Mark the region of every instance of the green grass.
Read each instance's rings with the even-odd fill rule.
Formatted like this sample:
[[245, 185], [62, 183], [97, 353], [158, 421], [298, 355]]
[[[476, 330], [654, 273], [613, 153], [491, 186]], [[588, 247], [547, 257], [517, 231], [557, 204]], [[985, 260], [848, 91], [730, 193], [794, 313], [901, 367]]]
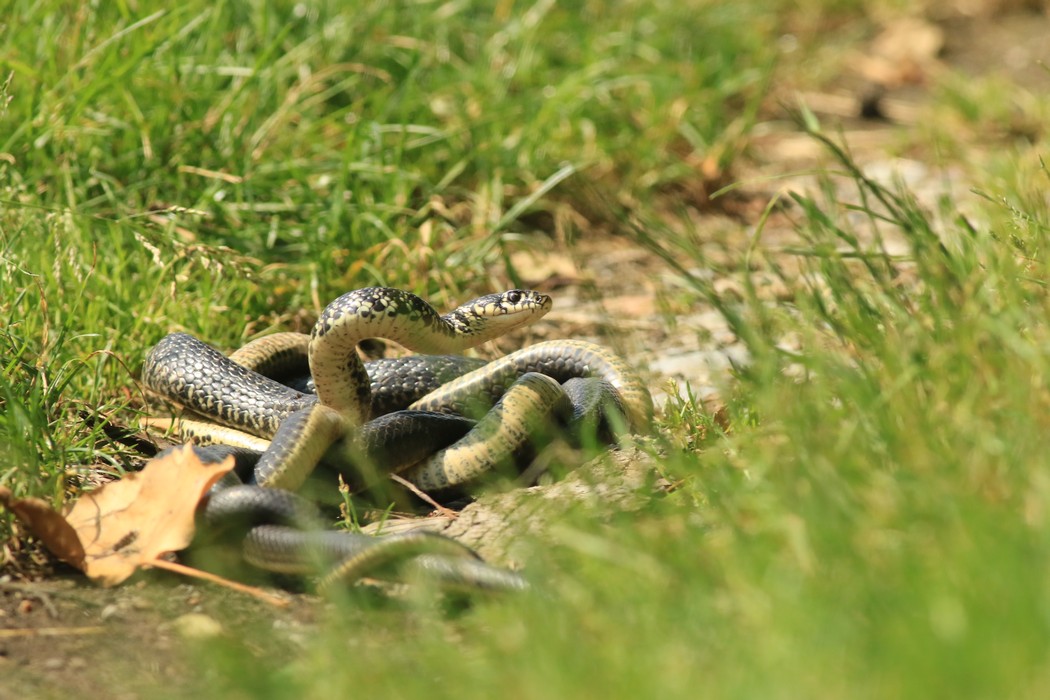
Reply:
[[[681, 195], [705, 187], [695, 163], [706, 156], [731, 173], [773, 75], [776, 40], [786, 25], [820, 34], [812, 7], [795, 10], [773, 3], [391, 3], [344, 9], [337, 3], [219, 3], [168, 10], [123, 2], [65, 9], [56, 3], [9, 3], [0, 44], [0, 219], [0, 486], [62, 500], [73, 469], [127, 467], [128, 450], [105, 438], [97, 419], [130, 420], [142, 400], [135, 376], [144, 351], [166, 332], [184, 329], [226, 349], [263, 330], [305, 328], [325, 303], [347, 289], [383, 282], [422, 293], [438, 305], [517, 282], [509, 253], [536, 242], [593, 234], [578, 222], [633, 238], [663, 256], [680, 305], [715, 304], [753, 358], [726, 394], [728, 435], [683, 386], [661, 417], [662, 470], [678, 487], [642, 510], [600, 522], [583, 509], [561, 514], [555, 547], [533, 546], [528, 572], [540, 584], [536, 593], [453, 610], [423, 600], [386, 608], [349, 595], [296, 656], [259, 659], [250, 638], [201, 646], [198, 677], [172, 695], [219, 688], [229, 697], [318, 697], [354, 694], [406, 697], [1043, 697], [1050, 640], [1050, 490], [1044, 444], [1048, 420], [1047, 176], [1029, 143], [1003, 142], [983, 180], [980, 218], [965, 219], [948, 199], [926, 212], [906, 192], [869, 182], [829, 143], [830, 166], [853, 184], [854, 204], [845, 204], [829, 178], [821, 196], [798, 196], [769, 214], [792, 221], [800, 238], [790, 257], [765, 245], [760, 227], [732, 274], [755, 269], [782, 275], [794, 296], [772, 304], [746, 285], [743, 299], [714, 294], [696, 244], [703, 231], [661, 224], [684, 208]], [[968, 86], [949, 76], [938, 89], [953, 124], [983, 125], [1008, 111], [995, 84]], [[933, 141], [952, 155], [968, 145], [946, 129]], [[880, 246], [880, 235], [904, 242], [906, 255], [891, 258]], [[1045, 103], [1026, 95], [1024, 118], [1045, 114]], [[842, 23], [856, 10], [835, 4]]]
[[564, 234], [565, 198], [579, 180], [604, 182], [604, 191], [641, 196], [692, 175], [683, 155], [721, 142], [728, 163], [735, 141], [726, 135], [742, 112], [721, 109], [724, 101], [755, 105], [772, 62], [764, 33], [740, 28], [745, 9], [703, 5], [685, 12], [670, 3], [635, 23], [636, 4], [500, 7], [459, 3], [391, 3], [344, 10], [339, 3], [193, 3], [174, 9], [117, 3], [65, 13], [52, 4], [12, 3], [0, 45], [0, 202], [0, 307], [5, 414], [0, 429], [5, 458], [0, 480], [25, 491], [59, 493], [62, 464], [112, 459], [113, 449], [73, 418], [80, 411], [120, 415], [140, 398], [133, 378], [145, 349], [170, 330], [186, 329], [226, 349], [270, 328], [305, 328], [324, 304], [348, 289], [376, 284], [406, 287], [442, 306], [519, 280], [507, 257], [539, 233]]
[[[758, 415], [758, 427], [733, 436], [728, 454], [706, 455], [692, 485], [705, 497], [710, 519], [734, 544], [722, 562], [730, 578], [709, 580], [714, 590], [734, 590], [744, 611], [752, 595], [759, 599], [756, 649], [777, 648], [794, 668], [782, 668], [775, 653], [757, 674], [761, 694], [775, 693], [776, 679], [805, 687], [809, 673], [819, 685], [805, 691], [825, 695], [1041, 696], [1047, 690], [1040, 669], [1050, 641], [1044, 575], [1048, 563], [1044, 439], [1048, 418], [1045, 248], [1048, 231], [1045, 208], [1022, 205], [1048, 183], [1045, 170], [1026, 182], [1024, 190], [996, 193], [1006, 201], [989, 211], [990, 223], [975, 226], [945, 204], [940, 232], [907, 192], [888, 189], [866, 180], [842, 152], [837, 152], [868, 219], [857, 224], [856, 206], [795, 196], [805, 267], [817, 281], [782, 308], [771, 309], [752, 298], [738, 332], [747, 339], [755, 361], [741, 376], [747, 418]], [[872, 229], [907, 242], [905, 260], [893, 260], [861, 233]], [[802, 353], [783, 351], [777, 344], [789, 332], [801, 338]]]

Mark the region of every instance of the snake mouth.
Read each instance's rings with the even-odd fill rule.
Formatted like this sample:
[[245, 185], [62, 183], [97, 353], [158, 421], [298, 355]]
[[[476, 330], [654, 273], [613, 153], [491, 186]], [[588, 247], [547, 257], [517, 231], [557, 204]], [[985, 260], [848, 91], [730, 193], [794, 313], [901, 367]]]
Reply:
[[469, 302], [442, 316], [442, 320], [457, 334], [466, 338], [473, 338], [472, 344], [479, 344], [503, 335], [513, 330], [535, 322], [548, 313], [554, 307], [551, 296], [532, 290], [513, 289], [505, 292], [486, 295]]

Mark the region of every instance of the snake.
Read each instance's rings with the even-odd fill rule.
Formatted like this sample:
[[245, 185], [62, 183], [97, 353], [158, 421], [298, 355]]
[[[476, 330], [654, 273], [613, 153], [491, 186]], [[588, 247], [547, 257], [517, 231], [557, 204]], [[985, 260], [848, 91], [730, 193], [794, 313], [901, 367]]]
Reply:
[[[319, 592], [367, 577], [382, 579], [390, 572], [436, 581], [444, 588], [471, 591], [519, 591], [529, 588], [529, 582], [520, 574], [487, 564], [469, 547], [442, 535], [424, 532], [405, 532], [376, 536], [349, 531], [324, 529], [321, 515], [312, 502], [292, 492], [241, 484], [219, 490], [210, 495], [201, 515], [213, 542], [231, 535], [241, 543], [243, 559], [257, 568], [280, 574], [304, 575], [325, 571], [317, 586]], [[204, 461], [214, 461], [215, 454], [195, 449]]]
[[[526, 444], [542, 415], [574, 411], [563, 386], [590, 376], [607, 385], [631, 430], [646, 429], [652, 416], [652, 401], [643, 384], [624, 362], [602, 347], [581, 341], [547, 341], [482, 365], [455, 354], [538, 319], [551, 308], [551, 297], [524, 289], [483, 296], [441, 316], [419, 296], [400, 290], [372, 286], [342, 295], [323, 310], [308, 339], [286, 335], [246, 347], [229, 358], [187, 334], [171, 333], [151, 350], [143, 367], [143, 382], [152, 390], [233, 430], [271, 440], [255, 469], [256, 482], [266, 487], [296, 490], [332, 445], [352, 434], [358, 441], [389, 432], [387, 425], [425, 425], [409, 437], [396, 440], [400, 452], [413, 447], [428, 452], [421, 435], [433, 435], [433, 421], [450, 421], [450, 414], [473, 413], [491, 407], [465, 435], [462, 421], [451, 432], [463, 435], [419, 462], [416, 454], [405, 458], [407, 478], [425, 490], [443, 491], [472, 482]], [[393, 370], [394, 361], [380, 361], [368, 367], [357, 356], [356, 345], [367, 338], [385, 338], [424, 354], [401, 359], [401, 367]], [[259, 372], [278, 373], [284, 367], [300, 364], [305, 353], [316, 391], [313, 395], [284, 385]], [[408, 408], [376, 416], [409, 396]], [[291, 547], [275, 544], [270, 551], [286, 551]], [[277, 535], [263, 530], [271, 544]], [[186, 433], [199, 428], [188, 423]]]
[[[297, 391], [237, 363], [189, 335], [177, 332], [162, 339], [148, 354], [142, 372], [143, 383], [153, 391], [233, 429], [272, 440], [256, 471], [258, 484], [296, 490], [334, 441], [389, 407], [375, 408], [373, 398], [390, 401], [398, 382], [389, 382], [373, 393], [370, 370], [392, 378], [408, 375], [394, 364], [411, 367], [415, 391], [400, 391], [415, 400], [407, 406], [413, 421], [437, 420], [417, 412], [465, 413], [474, 402], [493, 409], [470, 434], [411, 469], [408, 480], [418, 479], [421, 488], [443, 491], [467, 483], [486, 471], [485, 463], [473, 457], [502, 458], [513, 452], [533, 427], [534, 417], [565, 401], [559, 383], [578, 377], [593, 377], [606, 381], [625, 406], [630, 429], [640, 433], [648, 428], [653, 406], [647, 389], [626, 363], [605, 348], [579, 340], [548, 341], [519, 350], [446, 382], [449, 376], [466, 368], [450, 356], [416, 356], [364, 366], [355, 350], [358, 341], [380, 336], [421, 352], [458, 352], [538, 319], [552, 307], [550, 297], [521, 289], [481, 297], [441, 316], [420, 297], [397, 289], [367, 288], [344, 294], [324, 309], [308, 342], [309, 368], [319, 391], [316, 396]], [[192, 423], [187, 426], [191, 433], [199, 427]]]

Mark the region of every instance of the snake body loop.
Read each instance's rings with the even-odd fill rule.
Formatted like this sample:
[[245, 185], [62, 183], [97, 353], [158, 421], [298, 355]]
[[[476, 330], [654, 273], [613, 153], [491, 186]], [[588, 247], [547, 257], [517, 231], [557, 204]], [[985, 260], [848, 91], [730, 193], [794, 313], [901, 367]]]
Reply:
[[488, 397], [490, 404], [508, 386], [525, 372], [537, 372], [560, 382], [579, 377], [590, 377], [607, 381], [618, 394], [627, 411], [631, 429], [642, 433], [650, 427], [653, 411], [652, 397], [636, 373], [621, 359], [604, 348], [588, 342], [575, 340], [555, 340], [538, 343], [502, 357], [447, 383], [411, 404], [412, 409], [465, 413], [479, 397]]
[[309, 346], [309, 365], [317, 390], [318, 401], [337, 411], [353, 424], [360, 424], [369, 417], [371, 401], [371, 383], [365, 367], [356, 352], [357, 343], [370, 338], [381, 338], [397, 342], [411, 350], [433, 354], [461, 352], [535, 320], [551, 309], [550, 297], [532, 291], [517, 290], [485, 296], [442, 316], [419, 297], [402, 291], [383, 288], [366, 288], [344, 294], [326, 307], [314, 327]]
[[228, 356], [231, 361], [261, 375], [277, 380], [285, 380], [296, 374], [300, 374], [303, 367], [308, 367], [310, 335], [296, 332], [280, 332], [254, 339], [237, 349]]
[[[536, 372], [564, 382], [577, 378], [595, 378], [608, 382], [627, 414], [632, 431], [644, 432], [650, 427], [653, 411], [651, 395], [637, 374], [620, 357], [600, 346], [580, 340], [556, 340], [537, 343], [490, 362], [468, 357], [420, 355], [368, 362], [365, 367], [371, 380], [372, 416], [408, 406], [420, 410], [465, 413], [475, 404], [484, 410], [494, 404], [502, 393], [525, 372]], [[230, 360], [268, 377], [306, 387], [309, 383], [300, 376], [307, 370], [309, 335], [287, 332], [257, 338], [230, 355]]]
[[316, 323], [309, 345], [309, 363], [319, 395], [315, 397], [292, 390], [240, 365], [203, 344], [187, 354], [186, 347], [200, 342], [185, 334], [170, 334], [149, 353], [143, 368], [143, 381], [153, 390], [224, 424], [269, 438], [292, 412], [312, 406], [317, 400], [339, 412], [353, 426], [371, 418], [371, 383], [367, 370], [355, 351], [357, 343], [368, 338], [390, 339], [418, 352], [456, 352], [476, 345], [540, 318], [552, 307], [549, 296], [521, 289], [481, 297], [441, 317], [423, 299], [402, 290], [383, 288], [364, 288], [345, 294], [327, 306]]
[[[275, 378], [297, 380], [300, 373], [309, 371], [305, 354], [291, 360], [286, 355], [275, 364], [265, 355], [269, 335], [248, 343], [252, 354], [246, 363], [240, 350], [228, 357], [189, 334], [173, 333], [164, 337], [148, 354], [142, 372], [143, 382], [154, 392], [192, 411], [230, 428], [268, 440], [274, 436], [283, 421], [294, 412], [318, 404], [315, 393], [295, 390]], [[365, 364], [371, 380], [371, 418], [406, 408], [409, 404], [459, 376], [484, 366], [485, 360], [460, 356], [413, 355], [405, 357], [374, 360]], [[207, 440], [217, 437], [214, 426], [207, 435], [202, 424], [189, 423], [189, 429], [197, 433], [191, 436], [180, 430], [184, 436]], [[278, 333], [307, 347], [310, 336], [296, 333]], [[221, 440], [243, 439], [230, 430]], [[278, 342], [278, 355], [284, 345]]]
[[[469, 547], [438, 534], [418, 532], [373, 536], [345, 530], [324, 530], [322, 516], [313, 503], [292, 492], [279, 489], [237, 485], [211, 493], [202, 511], [203, 522], [209, 527], [212, 542], [233, 537], [241, 541], [244, 559], [255, 567], [275, 573], [306, 575], [325, 572], [318, 586], [321, 592], [338, 584], [350, 584], [366, 576], [381, 578], [393, 573], [430, 579], [445, 589], [508, 591], [525, 589], [529, 585], [519, 574], [485, 564]], [[195, 448], [203, 458], [211, 460]]]
[[[517, 290], [485, 296], [442, 316], [421, 299], [405, 291], [383, 288], [365, 288], [345, 294], [324, 308], [308, 344], [308, 360], [319, 393], [316, 397], [284, 387], [233, 361], [186, 334], [174, 334], [165, 338], [149, 353], [142, 374], [148, 387], [224, 424], [272, 440], [256, 469], [256, 481], [265, 485], [296, 489], [334, 443], [373, 414], [371, 380], [355, 349], [359, 341], [375, 337], [396, 341], [412, 349], [435, 352], [447, 352], [476, 345], [541, 317], [551, 308], [551, 298], [536, 292]], [[278, 366], [288, 357], [301, 355], [302, 341], [290, 343], [287, 351], [280, 341], [271, 341], [271, 356], [280, 355]], [[424, 420], [416, 414], [405, 419]]]
[[[458, 356], [421, 355], [363, 364], [357, 356], [356, 343], [368, 337], [384, 337], [418, 349], [446, 352], [451, 344], [472, 345], [533, 320], [551, 308], [548, 296], [518, 290], [482, 298], [442, 317], [416, 296], [397, 290], [366, 288], [342, 296], [324, 310], [309, 341], [297, 334], [281, 334], [273, 340], [258, 340], [229, 358], [185, 333], [168, 335], [149, 353], [142, 375], [150, 388], [228, 426], [272, 440], [256, 470], [256, 482], [295, 490], [337, 440], [359, 421], [416, 399], [408, 408], [421, 413], [390, 418], [391, 426], [403, 417], [414, 426], [432, 420], [425, 412], [477, 415], [497, 405], [497, 409], [483, 424], [454, 444], [427, 441], [429, 451], [440, 450], [409, 474], [420, 487], [442, 491], [469, 482], [525, 445], [528, 425], [563, 401], [552, 382], [521, 376], [534, 372], [560, 382], [587, 376], [608, 384], [615, 408], [623, 406], [630, 428], [640, 431], [649, 427], [653, 402], [641, 381], [621, 359], [597, 344], [568, 340], [541, 342], [484, 365]], [[305, 346], [319, 396], [292, 389], [234, 362], [277, 373], [300, 369]], [[394, 460], [387, 470], [397, 471], [410, 460]], [[421, 437], [410, 437], [403, 444], [424, 445]], [[415, 429], [416, 435], [433, 432], [427, 427]]]
[[571, 405], [560, 384], [546, 375], [531, 372], [523, 375], [503, 394], [495, 406], [487, 412], [472, 431], [452, 445], [438, 452], [419, 465], [406, 472], [405, 477], [424, 491], [441, 491], [472, 482], [487, 472], [505, 465], [512, 459], [516, 450], [529, 444], [531, 440], [543, 438], [542, 424], [553, 416], [566, 415], [571, 412]]
[[296, 411], [317, 404], [316, 396], [296, 391], [233, 362], [212, 347], [185, 333], [173, 333], [164, 337], [147, 355], [142, 371], [142, 380], [147, 387], [158, 394], [181, 405], [185, 408], [232, 428], [265, 438], [273, 437], [283, 420]]

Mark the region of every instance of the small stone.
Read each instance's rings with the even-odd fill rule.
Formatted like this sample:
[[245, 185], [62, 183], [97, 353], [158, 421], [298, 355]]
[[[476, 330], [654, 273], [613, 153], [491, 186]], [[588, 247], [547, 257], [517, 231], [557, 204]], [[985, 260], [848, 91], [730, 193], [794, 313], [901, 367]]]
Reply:
[[208, 639], [216, 637], [223, 633], [223, 629], [220, 623], [213, 618], [201, 613], [187, 613], [175, 619], [173, 623], [174, 628], [179, 635], [186, 639]]
[[100, 611], [100, 619], [104, 621], [118, 616], [120, 611], [118, 606], [115, 604], [108, 604]]

